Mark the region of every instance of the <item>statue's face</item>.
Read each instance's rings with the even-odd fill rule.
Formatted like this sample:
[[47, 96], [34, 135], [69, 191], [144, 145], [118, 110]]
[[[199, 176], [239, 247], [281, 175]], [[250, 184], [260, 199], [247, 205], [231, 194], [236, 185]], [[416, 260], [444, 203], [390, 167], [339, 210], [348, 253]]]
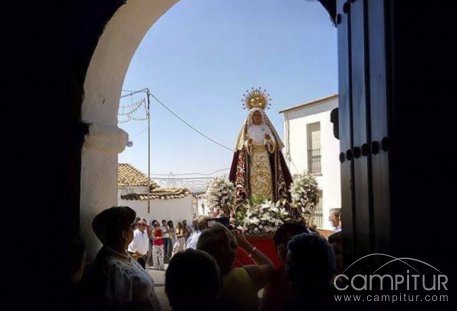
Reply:
[[253, 123], [256, 125], [260, 125], [262, 122], [262, 116], [260, 112], [259, 111], [255, 111], [253, 114], [252, 119], [253, 119]]

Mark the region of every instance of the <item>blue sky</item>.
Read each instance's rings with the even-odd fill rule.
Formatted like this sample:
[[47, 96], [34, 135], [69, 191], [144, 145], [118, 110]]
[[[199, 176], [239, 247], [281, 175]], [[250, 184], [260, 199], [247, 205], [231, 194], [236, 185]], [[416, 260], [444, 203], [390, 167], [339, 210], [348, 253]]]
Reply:
[[[247, 113], [242, 106], [242, 94], [252, 87], [264, 87], [271, 95], [271, 108], [266, 112], [282, 138], [283, 136], [283, 115], [277, 112], [281, 109], [322, 97], [337, 93], [337, 34], [325, 10], [319, 3], [301, 0], [182, 0], [165, 13], [150, 29], [133, 57], [124, 81], [123, 89], [136, 90], [148, 87], [155, 96], [176, 113], [199, 130], [225, 146], [233, 148], [238, 133]], [[151, 98], [151, 175], [174, 173], [207, 173], [230, 167], [233, 153], [209, 141], [190, 129]], [[119, 163], [129, 163], [147, 173], [147, 121], [131, 121], [118, 125], [127, 132], [134, 144], [119, 155]], [[121, 105], [127, 105], [139, 98], [126, 97], [121, 100]], [[229, 173], [224, 171], [217, 174]]]

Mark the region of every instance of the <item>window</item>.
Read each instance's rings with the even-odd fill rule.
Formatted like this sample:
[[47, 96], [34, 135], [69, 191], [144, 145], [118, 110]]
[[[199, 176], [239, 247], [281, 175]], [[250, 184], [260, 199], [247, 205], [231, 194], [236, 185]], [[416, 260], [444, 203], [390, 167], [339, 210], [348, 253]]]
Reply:
[[314, 216], [311, 221], [311, 225], [317, 226], [315, 227], [318, 228], [323, 228], [323, 193], [321, 189], [319, 192], [319, 201], [315, 208], [314, 215]]
[[307, 140], [308, 144], [307, 148], [308, 152], [308, 172], [311, 174], [321, 174], [321, 151], [320, 128], [320, 122], [315, 122], [317, 123], [312, 123], [307, 125]]

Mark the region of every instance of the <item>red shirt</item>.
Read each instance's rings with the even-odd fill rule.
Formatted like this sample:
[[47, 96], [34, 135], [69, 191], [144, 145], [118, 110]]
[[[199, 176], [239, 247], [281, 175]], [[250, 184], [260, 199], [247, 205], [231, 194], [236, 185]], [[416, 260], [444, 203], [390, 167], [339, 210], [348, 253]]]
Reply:
[[163, 238], [163, 233], [161, 229], [159, 227], [158, 229], [154, 229], [153, 234], [153, 235], [155, 239], [153, 239], [153, 245], [155, 245], [159, 246], [164, 244]]

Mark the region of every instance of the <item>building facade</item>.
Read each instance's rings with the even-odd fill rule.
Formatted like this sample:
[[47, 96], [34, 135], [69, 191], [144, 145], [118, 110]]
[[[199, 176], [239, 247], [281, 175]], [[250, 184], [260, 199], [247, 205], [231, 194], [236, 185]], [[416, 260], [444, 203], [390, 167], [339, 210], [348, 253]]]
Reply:
[[[161, 187], [155, 182], [151, 180], [151, 190], [148, 195], [148, 183], [147, 176], [131, 165], [126, 163], [120, 163], [118, 167], [118, 206], [128, 206], [135, 210], [137, 216], [146, 219], [148, 223], [155, 219], [161, 222], [162, 219], [168, 220], [172, 220], [175, 226], [179, 222], [186, 220], [188, 224], [192, 223], [192, 219], [195, 217], [194, 206], [194, 199], [191, 193], [187, 188], [177, 187], [167, 188]], [[149, 212], [148, 209], [148, 199], [149, 201]]]
[[331, 95], [331, 96], [300, 104], [280, 111], [284, 116], [284, 128], [285, 158], [291, 172], [292, 176], [307, 172], [315, 176], [321, 191], [320, 201], [315, 213], [314, 223], [318, 228], [325, 229], [332, 229], [330, 222], [328, 220], [330, 208], [341, 208], [341, 186], [340, 165], [338, 157], [340, 152], [339, 143], [333, 132], [333, 125], [330, 120], [330, 114], [332, 110], [338, 107], [338, 95]]

